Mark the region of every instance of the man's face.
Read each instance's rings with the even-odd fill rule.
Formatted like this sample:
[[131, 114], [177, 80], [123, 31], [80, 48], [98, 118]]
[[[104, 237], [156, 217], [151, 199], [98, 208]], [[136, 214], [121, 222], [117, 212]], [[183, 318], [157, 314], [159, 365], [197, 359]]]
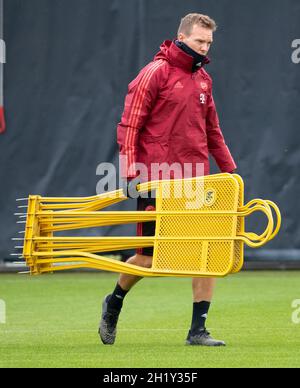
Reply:
[[205, 56], [208, 52], [211, 45], [213, 41], [213, 32], [211, 29], [200, 26], [201, 25], [193, 25], [193, 26], [191, 34], [188, 36], [182, 33], [178, 33], [178, 40], [183, 42], [197, 53]]

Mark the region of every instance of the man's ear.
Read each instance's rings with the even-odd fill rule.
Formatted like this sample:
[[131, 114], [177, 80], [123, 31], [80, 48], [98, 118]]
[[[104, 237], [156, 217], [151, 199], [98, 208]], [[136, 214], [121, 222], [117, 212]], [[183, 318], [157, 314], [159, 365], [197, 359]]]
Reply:
[[179, 33], [177, 37], [178, 39], [178, 41], [183, 41], [185, 37], [186, 36], [182, 33]]

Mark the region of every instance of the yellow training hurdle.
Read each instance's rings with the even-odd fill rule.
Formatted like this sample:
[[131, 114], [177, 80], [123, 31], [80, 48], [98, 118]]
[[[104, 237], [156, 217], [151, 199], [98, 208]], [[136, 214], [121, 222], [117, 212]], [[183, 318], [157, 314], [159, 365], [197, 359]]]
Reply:
[[[242, 268], [244, 256], [244, 244], [254, 248], [261, 247], [277, 235], [281, 224], [281, 216], [278, 207], [269, 200], [255, 199], [244, 205], [244, 184], [240, 175], [227, 173], [187, 179], [154, 181], [140, 184], [137, 189], [141, 193], [156, 191], [156, 211], [102, 211], [106, 207], [127, 199], [122, 189], [95, 196], [80, 198], [69, 198], [43, 197], [36, 195], [29, 195], [28, 202], [25, 232], [22, 256], [33, 275], [49, 272], [79, 268], [90, 268], [142, 276], [177, 276], [200, 277], [218, 277], [237, 272]], [[67, 237], [57, 236], [57, 232], [75, 229], [98, 227], [111, 225], [143, 222], [156, 221], [155, 235], [148, 237]], [[103, 252], [154, 246], [152, 268], [145, 268], [122, 262], [102, 255]], [[261, 235], [245, 231], [245, 218], [258, 210], [267, 216], [267, 227]], [[273, 217], [274, 212], [277, 219], [275, 224]]]

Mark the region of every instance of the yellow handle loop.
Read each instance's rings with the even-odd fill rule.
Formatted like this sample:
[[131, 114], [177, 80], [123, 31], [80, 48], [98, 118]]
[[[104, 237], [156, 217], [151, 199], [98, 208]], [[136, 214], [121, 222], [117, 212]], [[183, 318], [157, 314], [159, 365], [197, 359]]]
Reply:
[[266, 215], [268, 220], [268, 224], [265, 231], [260, 235], [255, 234], [257, 233], [249, 232], [245, 232], [238, 235], [247, 245], [251, 247], [256, 248], [260, 247], [267, 243], [272, 235], [274, 226], [274, 222], [272, 212], [269, 204], [262, 200], [252, 200], [246, 205], [240, 208], [239, 209], [239, 216], [244, 217], [249, 215], [257, 211], [261, 211]]
[[[273, 209], [276, 215], [277, 219], [276, 226], [273, 232], [270, 236], [268, 240], [269, 241], [271, 241], [278, 233], [280, 229], [281, 225], [281, 214], [279, 209], [277, 205], [273, 202], [269, 200], [256, 199], [252, 199], [247, 205], [240, 208], [239, 209], [239, 210], [243, 210], [257, 204], [259, 204]], [[248, 235], [251, 239], [255, 239], [256, 235], [253, 233], [249, 232]], [[264, 236], [267, 232], [267, 229], [266, 231], [260, 236]]]
[[280, 229], [281, 225], [281, 213], [277, 205], [273, 202], [269, 200], [265, 200], [266, 203], [275, 211], [277, 218], [277, 222], [275, 230], [273, 232], [269, 238], [269, 241], [275, 238], [278, 233]]

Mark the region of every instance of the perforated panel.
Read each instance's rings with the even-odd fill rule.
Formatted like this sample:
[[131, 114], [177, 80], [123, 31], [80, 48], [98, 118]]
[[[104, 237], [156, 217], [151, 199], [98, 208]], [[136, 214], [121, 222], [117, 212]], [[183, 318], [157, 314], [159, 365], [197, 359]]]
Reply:
[[[231, 271], [233, 273], [239, 272], [242, 267], [244, 262], [244, 242], [242, 241], [235, 241], [234, 244], [234, 260], [233, 267]], [[239, 184], [239, 194], [238, 207], [242, 207], [244, 204], [244, 185], [243, 181], [240, 176], [235, 174], [234, 176], [237, 180]], [[244, 217], [238, 217], [237, 222], [237, 234], [244, 232], [245, 226], [245, 221]]]
[[224, 273], [224, 274], [231, 270], [233, 262], [232, 258], [233, 242], [210, 242], [209, 245], [208, 251], [207, 266], [206, 271], [209, 273], [216, 273], [220, 274]]
[[[153, 270], [170, 270], [178, 272], [190, 270], [201, 272], [204, 276], [215, 273], [219, 275], [225, 274], [232, 269], [234, 241], [225, 241], [236, 236], [237, 216], [229, 215], [213, 215], [212, 212], [236, 211], [238, 206], [239, 186], [236, 180], [230, 174], [217, 177], [193, 178], [183, 188], [182, 181], [162, 182], [159, 189], [156, 207], [158, 211], [166, 212], [185, 212], [185, 214], [171, 216], [167, 214], [158, 216], [156, 227], [156, 238], [154, 249]], [[217, 238], [220, 241], [209, 241]], [[179, 239], [186, 239], [190, 241], [183, 241]], [[168, 239], [174, 241], [162, 241]]]

